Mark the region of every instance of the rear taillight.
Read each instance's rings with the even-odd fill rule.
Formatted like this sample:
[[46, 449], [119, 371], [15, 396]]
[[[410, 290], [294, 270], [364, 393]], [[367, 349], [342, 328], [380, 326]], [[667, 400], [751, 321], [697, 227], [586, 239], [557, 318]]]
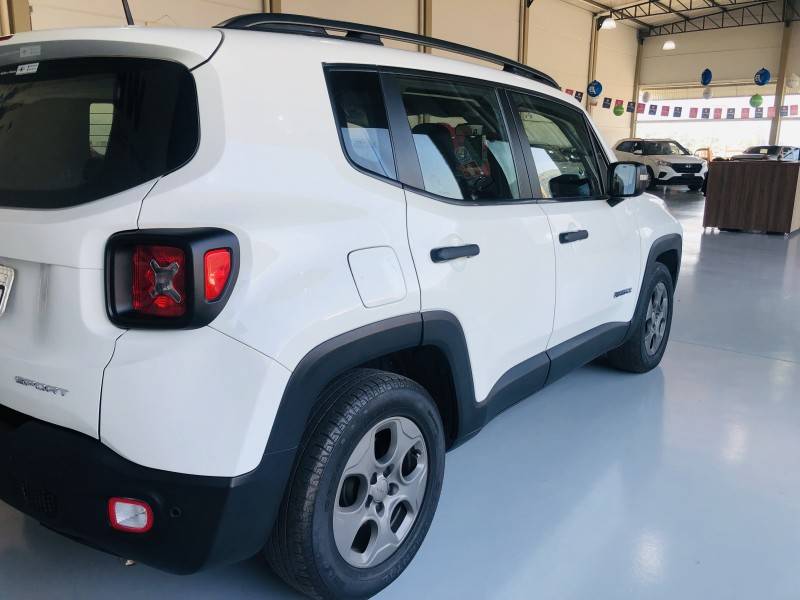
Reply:
[[106, 251], [106, 282], [107, 310], [110, 320], [119, 326], [135, 328], [197, 328], [208, 324], [219, 314], [229, 298], [238, 273], [238, 239], [229, 232], [218, 229], [193, 229], [189, 230], [140, 230], [116, 234], [109, 240]]
[[221, 296], [227, 284], [231, 270], [231, 250], [226, 248], [224, 249], [216, 249], [206, 253], [204, 259], [205, 291], [205, 300], [211, 302], [218, 300]]
[[132, 306], [134, 311], [140, 314], [171, 318], [185, 315], [187, 303], [186, 280], [186, 255], [181, 249], [165, 246], [143, 246], [135, 246], [132, 257]]

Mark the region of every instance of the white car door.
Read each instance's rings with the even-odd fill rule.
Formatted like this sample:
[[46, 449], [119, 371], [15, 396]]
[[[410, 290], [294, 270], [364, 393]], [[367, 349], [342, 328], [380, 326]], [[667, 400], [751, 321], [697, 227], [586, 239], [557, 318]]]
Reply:
[[467, 83], [449, 76], [415, 76], [405, 75], [386, 76], [388, 95], [399, 105], [394, 109], [393, 136], [396, 148], [405, 142], [410, 149], [411, 162], [419, 165], [416, 185], [406, 185], [408, 236], [420, 284], [422, 312], [440, 310], [450, 312], [458, 319], [465, 334], [472, 370], [476, 398], [480, 403], [489, 397], [493, 386], [512, 368], [536, 356], [542, 356], [541, 385], [548, 371], [544, 353], [551, 333], [555, 306], [555, 259], [549, 222], [541, 206], [533, 201], [519, 143], [511, 138], [501, 106], [503, 97], [495, 86]]
[[612, 329], [622, 331], [633, 316], [640, 280], [640, 243], [635, 213], [631, 202], [609, 203], [605, 190], [608, 168], [607, 156], [598, 156], [601, 147], [584, 114], [576, 107], [552, 98], [529, 94], [514, 93], [509, 95], [530, 150], [529, 171], [537, 173], [542, 209], [548, 217], [553, 235], [556, 259], [556, 307], [553, 332], [549, 344], [551, 348], [585, 334], [583, 341]]

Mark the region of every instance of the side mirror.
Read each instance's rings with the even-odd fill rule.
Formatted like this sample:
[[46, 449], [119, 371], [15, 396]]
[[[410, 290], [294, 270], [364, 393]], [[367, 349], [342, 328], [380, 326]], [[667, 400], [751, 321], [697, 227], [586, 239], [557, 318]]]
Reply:
[[621, 198], [634, 197], [640, 195], [646, 191], [649, 183], [649, 175], [646, 166], [640, 163], [632, 162], [618, 162], [610, 165], [609, 170], [609, 189], [611, 198]]

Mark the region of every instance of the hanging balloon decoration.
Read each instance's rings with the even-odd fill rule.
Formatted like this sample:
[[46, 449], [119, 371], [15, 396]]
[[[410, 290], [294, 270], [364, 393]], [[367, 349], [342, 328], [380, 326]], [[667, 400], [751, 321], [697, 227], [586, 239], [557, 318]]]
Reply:
[[765, 68], [760, 68], [756, 73], [754, 77], [754, 81], [756, 85], [761, 86], [767, 85], [771, 78], [771, 74], [769, 70]]
[[642, 96], [642, 102], [646, 104], [650, 101], [651, 97], [651, 95], [649, 91], [645, 91]]
[[711, 82], [713, 78], [712, 71], [707, 68], [701, 73], [700, 81], [703, 86], [708, 86]]
[[800, 87], [800, 75], [796, 74], [797, 73], [793, 73], [786, 79], [786, 84], [788, 88], [794, 90]]
[[703, 91], [703, 97], [705, 100], [709, 100], [713, 97], [713, 93], [712, 88], [708, 87], [705, 87]]
[[622, 116], [625, 112], [625, 108], [623, 105], [619, 104], [614, 107], [613, 110], [614, 115], [618, 116]]
[[588, 85], [587, 90], [587, 94], [592, 98], [596, 98], [602, 93], [603, 87], [599, 81], [595, 80]]
[[598, 97], [591, 97], [590, 95], [589, 100], [589, 104], [593, 106], [597, 106], [598, 105], [600, 101]]
[[758, 108], [762, 106], [763, 104], [763, 97], [759, 94], [755, 94], [750, 98], [749, 102], [750, 106], [754, 108]]

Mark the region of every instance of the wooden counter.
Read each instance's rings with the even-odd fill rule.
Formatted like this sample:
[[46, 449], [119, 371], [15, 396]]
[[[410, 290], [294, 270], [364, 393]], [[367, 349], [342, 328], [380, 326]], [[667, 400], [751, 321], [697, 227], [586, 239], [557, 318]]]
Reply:
[[800, 229], [800, 162], [758, 161], [718, 161], [710, 163], [703, 226], [729, 229], [775, 233], [789, 233]]

